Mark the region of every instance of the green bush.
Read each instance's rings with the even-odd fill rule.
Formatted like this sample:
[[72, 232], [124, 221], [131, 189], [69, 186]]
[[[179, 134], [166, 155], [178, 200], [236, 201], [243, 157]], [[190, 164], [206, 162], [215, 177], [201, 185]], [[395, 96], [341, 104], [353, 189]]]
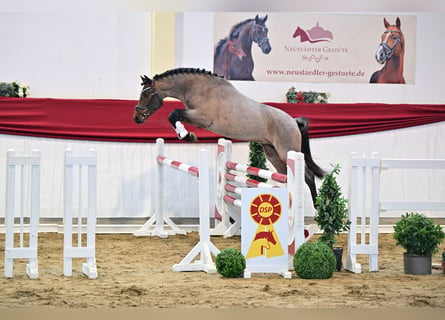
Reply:
[[217, 271], [224, 277], [235, 278], [242, 276], [246, 265], [246, 262], [245, 258], [239, 250], [232, 248], [227, 248], [220, 251], [220, 253], [216, 256], [215, 263]]
[[332, 248], [323, 242], [319, 241], [315, 242], [307, 242], [301, 245], [295, 254], [293, 259], [295, 272], [300, 277], [304, 279], [327, 279], [332, 277], [336, 267], [336, 258]]
[[319, 193], [316, 199], [315, 207], [317, 211], [317, 213], [314, 219], [315, 221], [322, 231], [320, 241], [325, 242], [332, 249], [336, 241], [336, 236], [345, 231], [348, 231], [351, 223], [348, 218], [348, 214], [347, 199], [343, 197], [341, 189], [336, 180], [336, 176], [340, 173], [340, 168], [339, 164], [336, 164], [331, 172], [324, 177], [321, 187], [319, 189]]
[[406, 215], [402, 215], [401, 219], [394, 225], [394, 234], [393, 236], [396, 241], [396, 245], [400, 245], [405, 249], [407, 254], [424, 255], [428, 256], [438, 252], [438, 247], [444, 238], [445, 235], [440, 225], [435, 225], [433, 220], [420, 213], [406, 213]]

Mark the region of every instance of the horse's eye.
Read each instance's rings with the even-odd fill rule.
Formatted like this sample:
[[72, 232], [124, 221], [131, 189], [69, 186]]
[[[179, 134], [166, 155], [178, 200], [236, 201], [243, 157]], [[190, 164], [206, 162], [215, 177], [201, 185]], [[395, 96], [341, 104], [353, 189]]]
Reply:
[[392, 38], [393, 40], [397, 40], [398, 38], [398, 36], [397, 35], [393, 35]]

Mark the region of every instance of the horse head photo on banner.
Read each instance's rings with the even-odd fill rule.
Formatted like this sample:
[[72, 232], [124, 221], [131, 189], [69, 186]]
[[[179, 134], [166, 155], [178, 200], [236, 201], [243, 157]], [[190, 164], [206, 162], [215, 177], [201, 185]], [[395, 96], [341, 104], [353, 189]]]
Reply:
[[393, 26], [384, 17], [384, 26], [386, 30], [383, 33], [381, 37], [381, 41], [375, 54], [376, 61], [381, 64], [385, 64], [382, 69], [373, 73], [370, 79], [370, 83], [394, 83], [405, 84], [405, 80], [403, 74], [404, 61], [405, 45], [405, 41], [403, 33], [401, 29], [401, 22], [399, 17], [397, 17], [396, 22]]
[[246, 58], [246, 54], [242, 48], [241, 42], [239, 38], [234, 37], [230, 36], [232, 37], [227, 37], [219, 41], [215, 47], [214, 54], [214, 72], [219, 75], [229, 80], [231, 79], [231, 73], [230, 75], [231, 66], [237, 59], [242, 61]]
[[268, 54], [272, 51], [268, 36], [268, 29], [266, 25], [268, 15], [261, 18], [258, 14], [255, 18], [244, 20], [232, 26], [227, 37], [219, 41], [214, 50], [214, 72], [219, 75], [224, 77], [228, 80], [255, 80], [253, 76], [254, 64], [252, 53], [252, 44], [256, 43], [263, 54]]

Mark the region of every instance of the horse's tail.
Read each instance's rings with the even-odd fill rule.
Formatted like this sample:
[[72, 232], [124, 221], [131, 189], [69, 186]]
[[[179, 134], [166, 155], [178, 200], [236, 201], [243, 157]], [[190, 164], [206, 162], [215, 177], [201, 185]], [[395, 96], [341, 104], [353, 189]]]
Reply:
[[307, 167], [313, 174], [319, 178], [323, 178], [326, 173], [316, 164], [312, 158], [309, 141], [309, 120], [304, 117], [295, 118], [301, 133], [302, 139], [301, 150], [305, 157], [305, 163]]

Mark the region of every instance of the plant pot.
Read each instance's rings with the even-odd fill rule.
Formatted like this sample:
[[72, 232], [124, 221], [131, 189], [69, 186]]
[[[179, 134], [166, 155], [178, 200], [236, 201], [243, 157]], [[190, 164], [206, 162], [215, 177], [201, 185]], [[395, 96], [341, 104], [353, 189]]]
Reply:
[[335, 247], [334, 246], [333, 251], [336, 257], [336, 271], [341, 271], [342, 267], [342, 263], [343, 247]]
[[404, 259], [404, 273], [408, 274], [419, 275], [424, 275], [431, 274], [432, 272], [432, 256], [428, 256], [408, 254], [404, 253], [403, 257]]

